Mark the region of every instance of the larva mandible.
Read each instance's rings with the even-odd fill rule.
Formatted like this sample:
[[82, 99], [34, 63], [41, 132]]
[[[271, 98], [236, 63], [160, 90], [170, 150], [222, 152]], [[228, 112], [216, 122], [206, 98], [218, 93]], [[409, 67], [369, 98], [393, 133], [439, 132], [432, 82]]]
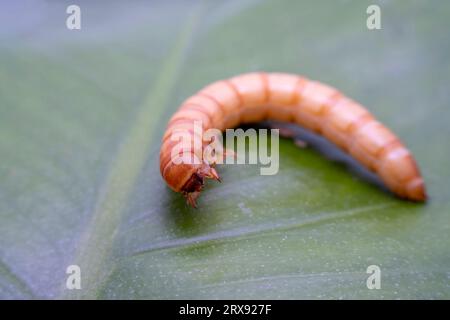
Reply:
[[[192, 127], [193, 121], [202, 120], [205, 129], [216, 128], [222, 131], [228, 128], [232, 128], [244, 123], [253, 123], [268, 119], [295, 123], [322, 135], [352, 156], [370, 170], [376, 173], [393, 193], [400, 197], [414, 201], [426, 201], [426, 195], [424, 182], [414, 159], [410, 152], [392, 132], [374, 118], [372, 114], [361, 105], [345, 96], [336, 89], [321, 83], [292, 74], [259, 72], [244, 74], [225, 80], [215, 82], [207, 86], [183, 102], [180, 108], [171, 118], [163, 138], [160, 154], [160, 170], [163, 178], [171, 189], [184, 194], [191, 205], [195, 207], [195, 200], [203, 187], [205, 178], [220, 179], [213, 166], [207, 163], [197, 164], [176, 164], [171, 161], [171, 153], [174, 141], [169, 138], [176, 130]], [[191, 154], [195, 155], [194, 150], [189, 150]]]

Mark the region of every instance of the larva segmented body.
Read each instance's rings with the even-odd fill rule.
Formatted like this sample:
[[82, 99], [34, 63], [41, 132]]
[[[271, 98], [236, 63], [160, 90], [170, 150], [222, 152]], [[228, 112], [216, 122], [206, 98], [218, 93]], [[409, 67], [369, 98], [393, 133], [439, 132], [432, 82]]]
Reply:
[[[173, 132], [185, 128], [196, 139], [200, 139], [191, 129], [194, 121], [202, 119], [203, 129], [216, 128], [223, 131], [243, 123], [253, 123], [268, 119], [295, 123], [322, 135], [355, 158], [370, 170], [378, 174], [390, 190], [400, 197], [415, 201], [424, 201], [426, 197], [424, 182], [414, 159], [409, 151], [393, 133], [378, 121], [361, 105], [346, 97], [337, 90], [324, 84], [291, 74], [260, 72], [240, 75], [227, 80], [217, 81], [207, 86], [183, 102], [181, 106], [171, 119], [164, 136], [160, 152], [160, 169], [162, 176], [171, 189], [177, 192], [182, 192], [193, 206], [206, 178], [218, 179], [217, 172], [208, 164], [176, 164], [171, 161], [171, 153], [174, 142], [169, 138]], [[196, 154], [195, 150], [188, 150], [192, 154]]]

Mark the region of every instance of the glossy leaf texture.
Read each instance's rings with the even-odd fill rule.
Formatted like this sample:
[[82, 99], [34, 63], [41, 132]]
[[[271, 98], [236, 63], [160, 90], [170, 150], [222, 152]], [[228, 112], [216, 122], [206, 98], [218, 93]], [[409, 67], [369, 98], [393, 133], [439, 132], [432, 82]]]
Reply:
[[[68, 2], [1, 3], [0, 18], [0, 298], [175, 299], [179, 298], [330, 299], [450, 298], [450, 260], [449, 121], [450, 44], [447, 30], [450, 13], [449, 1], [247, 1], [177, 1], [122, 2], [80, 1], [82, 29], [70, 31], [66, 27]], [[223, 183], [209, 183], [200, 199], [198, 210], [188, 209], [183, 198], [168, 189], [159, 175], [158, 153], [165, 124], [180, 102], [211, 81], [254, 70], [293, 72], [333, 85], [360, 102], [397, 133], [415, 155], [427, 183], [430, 201], [422, 205], [402, 201], [371, 183], [339, 157], [312, 147], [300, 148], [287, 138], [280, 141], [280, 171], [274, 176], [259, 176], [259, 166], [219, 166]], [[382, 30], [368, 30], [366, 8], [376, 2], [381, 8]], [[80, 265], [82, 290], [67, 290], [68, 265]], [[366, 283], [370, 264], [381, 268], [381, 289], [368, 290]]]

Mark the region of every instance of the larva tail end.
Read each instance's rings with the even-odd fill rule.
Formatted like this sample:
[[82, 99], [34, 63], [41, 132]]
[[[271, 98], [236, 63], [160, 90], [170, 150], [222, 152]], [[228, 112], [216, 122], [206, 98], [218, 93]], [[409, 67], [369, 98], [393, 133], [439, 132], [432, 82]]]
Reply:
[[410, 200], [418, 202], [426, 202], [427, 198], [428, 198], [424, 182], [422, 178], [417, 178], [408, 183], [407, 188], [407, 196]]
[[185, 197], [188, 204], [195, 208], [197, 207], [196, 203], [196, 199], [198, 198], [203, 187], [205, 178], [208, 178], [216, 180], [220, 182], [220, 178], [216, 170], [207, 164], [203, 164], [190, 178], [183, 187], [181, 191]]

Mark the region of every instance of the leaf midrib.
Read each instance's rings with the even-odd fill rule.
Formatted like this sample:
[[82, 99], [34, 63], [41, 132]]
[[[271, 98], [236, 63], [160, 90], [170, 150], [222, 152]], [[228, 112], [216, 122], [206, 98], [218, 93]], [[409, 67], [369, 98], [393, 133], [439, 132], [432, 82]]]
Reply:
[[169, 54], [163, 62], [155, 84], [141, 106], [129, 132], [125, 137], [118, 150], [101, 191], [90, 222], [82, 235], [73, 264], [80, 265], [82, 278], [82, 290], [67, 290], [64, 282], [60, 296], [64, 299], [92, 299], [96, 298], [104, 280], [103, 267], [111, 253], [116, 232], [120, 223], [123, 212], [128, 199], [147, 157], [149, 148], [154, 136], [158, 121], [161, 117], [164, 107], [168, 101], [169, 95], [174, 86], [186, 52], [200, 16], [202, 3], [193, 9], [186, 22], [182, 27]]

